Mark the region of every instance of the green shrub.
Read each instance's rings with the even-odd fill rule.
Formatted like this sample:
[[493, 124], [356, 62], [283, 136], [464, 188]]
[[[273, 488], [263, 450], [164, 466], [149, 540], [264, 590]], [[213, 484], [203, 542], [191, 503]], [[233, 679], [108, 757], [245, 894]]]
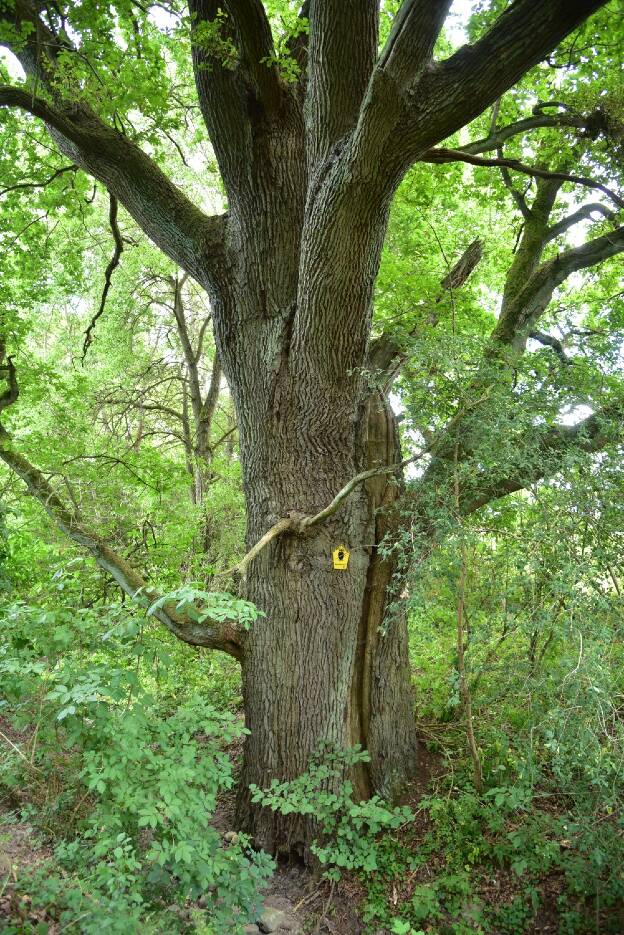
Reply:
[[346, 770], [359, 763], [369, 762], [369, 755], [358, 747], [345, 751], [331, 752], [323, 751], [313, 758], [307, 772], [293, 780], [284, 782], [273, 781], [265, 791], [252, 784], [252, 800], [284, 815], [296, 814], [313, 818], [318, 825], [319, 837], [311, 846], [312, 851], [324, 866], [329, 867], [325, 875], [331, 879], [339, 879], [341, 868], [368, 871], [376, 870], [378, 858], [378, 836], [380, 832], [395, 829], [412, 818], [410, 809], [403, 807], [391, 808], [377, 796], [358, 803], [353, 800], [353, 783], [343, 780]]

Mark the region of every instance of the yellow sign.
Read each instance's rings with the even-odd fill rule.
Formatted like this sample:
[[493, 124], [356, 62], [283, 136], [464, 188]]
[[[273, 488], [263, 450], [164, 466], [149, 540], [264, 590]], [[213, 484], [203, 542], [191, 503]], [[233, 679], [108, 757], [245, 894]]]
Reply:
[[350, 553], [344, 545], [339, 545], [332, 553], [334, 570], [346, 570], [348, 565]]

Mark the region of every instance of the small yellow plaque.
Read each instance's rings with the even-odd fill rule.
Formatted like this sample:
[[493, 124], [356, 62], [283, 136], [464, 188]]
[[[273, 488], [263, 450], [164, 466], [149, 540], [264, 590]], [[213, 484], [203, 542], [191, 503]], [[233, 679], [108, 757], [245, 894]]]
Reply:
[[344, 545], [340, 545], [332, 552], [333, 562], [333, 568], [337, 570], [346, 570], [349, 562], [350, 553]]

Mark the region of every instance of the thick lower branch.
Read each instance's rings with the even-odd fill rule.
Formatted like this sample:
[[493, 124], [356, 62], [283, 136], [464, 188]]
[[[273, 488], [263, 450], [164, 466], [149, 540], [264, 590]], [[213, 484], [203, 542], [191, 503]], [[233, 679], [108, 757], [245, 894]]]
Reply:
[[[32, 496], [38, 500], [62, 531], [78, 545], [92, 554], [99, 567], [109, 574], [127, 595], [134, 598], [143, 594], [151, 603], [159, 598], [159, 594], [148, 586], [140, 574], [121, 556], [117, 553], [97, 534], [81, 522], [75, 512], [62, 501], [44, 475], [23, 456], [12, 449], [9, 436], [4, 429], [0, 429], [0, 459], [23, 480]], [[176, 612], [172, 606], [167, 606], [153, 614], [177, 637], [188, 644], [219, 650], [240, 659], [241, 653], [235, 621], [209, 621], [199, 624]]]
[[477, 479], [473, 490], [465, 490], [460, 497], [460, 510], [463, 516], [469, 514], [496, 499], [529, 487], [546, 476], [559, 470], [566, 455], [576, 452], [592, 453], [601, 451], [610, 444], [622, 443], [622, 405], [614, 404], [595, 413], [573, 426], [555, 426], [543, 434], [539, 444], [539, 457], [511, 472], [505, 477]]
[[218, 283], [224, 260], [223, 246], [227, 216], [209, 217], [190, 201], [149, 156], [127, 137], [107, 125], [93, 113], [77, 111], [75, 107], [63, 109], [54, 107], [25, 88], [0, 86], [0, 106], [17, 107], [44, 121], [60, 151], [70, 158], [77, 166], [104, 184], [111, 194], [115, 196], [145, 232], [164, 253], [206, 287], [209, 275], [213, 284]]

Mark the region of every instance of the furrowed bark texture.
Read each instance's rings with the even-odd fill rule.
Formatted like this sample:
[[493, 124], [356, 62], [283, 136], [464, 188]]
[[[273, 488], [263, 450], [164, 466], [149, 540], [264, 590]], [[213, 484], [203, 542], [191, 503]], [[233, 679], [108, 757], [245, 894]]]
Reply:
[[[229, 253], [234, 272], [227, 316], [218, 316], [216, 334], [220, 356], [236, 402], [248, 516], [248, 547], [254, 545], [275, 522], [291, 513], [314, 514], [325, 507], [343, 485], [366, 467], [392, 464], [399, 460], [392, 418], [384, 400], [370, 395], [360, 371], [365, 358], [373, 283], [383, 237], [386, 203], [356, 205], [356, 215], [347, 213], [343, 189], [331, 182], [306, 206], [300, 194], [307, 190], [304, 154], [293, 151], [289, 160], [292, 176], [279, 194], [259, 192], [249, 206], [245, 200], [233, 211], [232, 229], [246, 232]], [[248, 784], [267, 785], [273, 777], [292, 778], [305, 771], [320, 742], [341, 749], [362, 743], [374, 759], [370, 770], [361, 768], [353, 778], [362, 798], [376, 789], [392, 794], [415, 768], [415, 740], [404, 620], [394, 623], [384, 638], [379, 634], [392, 567], [376, 554], [385, 521], [375, 511], [395, 496], [397, 485], [388, 476], [360, 486], [328, 520], [299, 534], [285, 534], [273, 542], [248, 566], [245, 595], [267, 613], [244, 639], [242, 664], [247, 725], [251, 732], [246, 745], [238, 818], [259, 844], [273, 851], [300, 846], [304, 853], [313, 831], [295, 817], [286, 820], [250, 804]], [[332, 551], [342, 543], [352, 552], [346, 572], [333, 569]], [[268, 245], [250, 236], [251, 219], [260, 217]], [[262, 249], [274, 258], [259, 265], [252, 256]], [[261, 208], [266, 197], [271, 210]]]
[[[245, 707], [249, 729], [238, 818], [252, 830], [257, 841], [266, 847], [304, 850], [312, 832], [304, 821], [278, 819], [269, 811], [251, 810], [246, 786], [251, 782], [265, 787], [274, 776], [293, 777], [304, 771], [320, 742], [342, 749], [360, 744], [371, 753], [371, 769], [360, 768], [353, 777], [360, 798], [379, 790], [392, 798], [415, 768], [415, 740], [405, 620], [392, 621], [385, 636], [381, 634], [393, 564], [382, 559], [375, 548], [386, 531], [384, 514], [376, 514], [377, 507], [390, 506], [398, 493], [397, 478], [385, 476], [368, 481], [329, 521], [300, 536], [281, 536], [255, 560], [248, 575], [248, 596], [264, 608], [271, 608], [244, 646], [243, 665]], [[353, 429], [346, 419], [342, 450], [337, 443], [331, 462], [344, 479], [368, 465], [396, 464], [397, 448], [393, 417], [384, 401], [375, 395], [362, 406]], [[335, 493], [333, 470], [319, 477], [316, 464], [302, 448], [296, 457], [295, 477], [282, 473], [284, 504], [303, 502], [312, 513]], [[341, 543], [352, 551], [347, 571], [334, 570], [330, 553]], [[291, 457], [293, 452], [281, 447], [282, 453]]]
[[[305, 71], [295, 84], [283, 83], [271, 58], [273, 43], [261, 2], [190, 0], [194, 36], [219, 14], [223, 36], [237, 45], [237, 62], [226, 67], [200, 40], [192, 42], [198, 102], [211, 138], [228, 197], [228, 214], [206, 219], [130, 139], [102, 123], [89, 109], [59, 100], [54, 91], [54, 40], [43, 23], [19, 53], [25, 68], [50, 91], [43, 101], [26, 91], [0, 88], [0, 105], [21, 107], [46, 122], [60, 149], [107, 186], [157, 244], [207, 289], [211, 297], [218, 357], [235, 399], [248, 519], [248, 548], [290, 514], [316, 515], [358, 472], [400, 462], [394, 420], [386, 399], [372, 392], [365, 379], [373, 293], [392, 195], [405, 170], [428, 150], [486, 108], [602, 2], [594, 0], [515, 1], [482, 40], [441, 63], [431, 62], [432, 52], [449, 3], [406, 0], [385, 48], [378, 56], [379, 3], [374, 0], [313, 0], [305, 6], [310, 33], [292, 44]], [[379, 551], [401, 479], [388, 472], [359, 486], [324, 523], [275, 538], [247, 567], [245, 595], [267, 614], [240, 638], [246, 720], [251, 733], [246, 743], [239, 807], [239, 822], [268, 850], [307, 849], [315, 829], [296, 818], [286, 820], [251, 804], [247, 785], [297, 777], [321, 742], [341, 749], [362, 743], [372, 760], [352, 777], [360, 798], [376, 791], [392, 798], [414, 771], [416, 746], [405, 620], [387, 613], [395, 568]], [[18, 0], [16, 14], [0, 18], [35, 23], [41, 5]], [[347, 570], [334, 570], [331, 552], [342, 543], [351, 553]]]

